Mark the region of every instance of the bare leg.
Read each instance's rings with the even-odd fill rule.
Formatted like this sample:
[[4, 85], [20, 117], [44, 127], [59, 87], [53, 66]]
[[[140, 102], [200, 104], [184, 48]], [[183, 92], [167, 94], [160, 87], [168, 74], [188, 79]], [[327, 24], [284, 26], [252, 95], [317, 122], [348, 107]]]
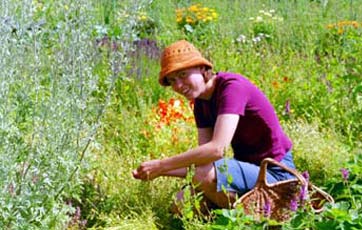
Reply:
[[196, 172], [192, 182], [197, 185], [198, 185], [197, 189], [198, 191], [202, 191], [205, 197], [220, 208], [231, 208], [236, 199], [236, 195], [234, 192], [230, 192], [224, 193], [223, 191], [217, 192], [216, 179], [216, 174], [215, 169], [213, 164], [211, 164], [202, 166], [196, 168]]

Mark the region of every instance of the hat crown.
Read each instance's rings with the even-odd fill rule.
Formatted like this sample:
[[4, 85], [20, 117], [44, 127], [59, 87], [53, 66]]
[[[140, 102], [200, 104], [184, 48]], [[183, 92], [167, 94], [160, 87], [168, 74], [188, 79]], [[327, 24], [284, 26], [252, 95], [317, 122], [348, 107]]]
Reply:
[[[178, 61], [174, 58], [177, 57], [181, 59], [188, 58], [193, 56], [197, 56], [201, 57], [201, 53], [190, 43], [184, 40], [182, 40], [173, 44], [165, 49], [162, 55], [161, 64], [161, 66], [167, 65], [169, 61]], [[171, 60], [169, 59], [172, 58]]]
[[201, 53], [199, 51], [194, 45], [190, 43], [185, 40], [180, 40], [165, 48], [161, 56], [161, 69], [159, 79], [159, 83], [164, 86], [168, 86], [169, 84], [167, 81], [166, 76], [172, 72], [187, 68], [193, 67], [201, 65], [205, 65], [212, 68], [212, 64], [209, 61], [202, 57]]

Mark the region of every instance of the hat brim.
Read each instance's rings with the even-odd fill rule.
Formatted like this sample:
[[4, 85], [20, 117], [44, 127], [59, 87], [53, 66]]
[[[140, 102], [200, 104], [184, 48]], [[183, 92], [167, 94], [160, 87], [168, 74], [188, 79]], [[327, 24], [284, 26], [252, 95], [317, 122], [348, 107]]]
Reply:
[[170, 86], [170, 84], [167, 80], [167, 76], [172, 73], [178, 71], [189, 68], [191, 68], [199, 66], [206, 66], [210, 68], [214, 67], [213, 66], [209, 61], [202, 57], [197, 57], [193, 59], [189, 59], [187, 62], [179, 63], [175, 63], [164, 68], [163, 67], [163, 71], [160, 72], [159, 81], [159, 83], [163, 86]]

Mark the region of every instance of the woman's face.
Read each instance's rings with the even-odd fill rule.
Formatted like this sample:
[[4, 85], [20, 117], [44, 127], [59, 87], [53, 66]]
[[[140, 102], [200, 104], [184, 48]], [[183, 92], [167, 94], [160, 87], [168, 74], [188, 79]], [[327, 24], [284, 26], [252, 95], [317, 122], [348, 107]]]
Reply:
[[177, 71], [172, 73], [168, 76], [167, 75], [167, 79], [171, 86], [174, 91], [184, 96], [188, 99], [191, 100], [196, 98], [200, 96], [205, 90], [205, 81], [203, 75], [203, 68], [201, 67], [192, 67], [194, 68], [189, 68]]

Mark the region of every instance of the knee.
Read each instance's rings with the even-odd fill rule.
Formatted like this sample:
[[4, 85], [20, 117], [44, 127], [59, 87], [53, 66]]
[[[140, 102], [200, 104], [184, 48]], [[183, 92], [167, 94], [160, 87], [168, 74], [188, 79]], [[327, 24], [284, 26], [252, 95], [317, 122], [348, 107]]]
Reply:
[[195, 172], [195, 174], [193, 178], [193, 183], [202, 187], [207, 187], [216, 183], [216, 178], [214, 169], [213, 165], [208, 165], [210, 166], [204, 166], [196, 167]]

